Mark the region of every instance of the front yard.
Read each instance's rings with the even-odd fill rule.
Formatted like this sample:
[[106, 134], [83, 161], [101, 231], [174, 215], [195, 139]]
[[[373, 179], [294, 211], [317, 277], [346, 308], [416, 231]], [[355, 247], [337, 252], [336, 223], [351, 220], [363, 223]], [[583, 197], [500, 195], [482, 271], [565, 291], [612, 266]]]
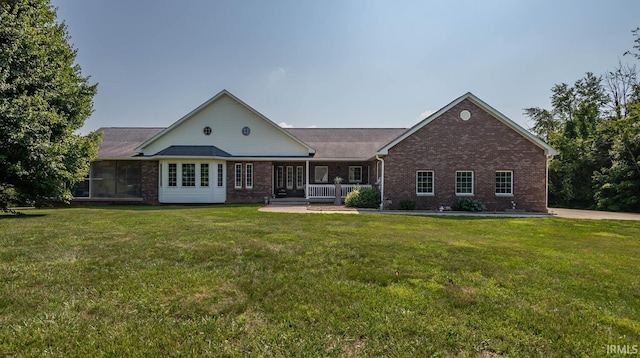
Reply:
[[211, 207], [125, 207], [24, 210], [24, 217], [0, 216], [0, 355], [38, 356], [179, 355], [242, 356], [251, 355], [288, 356], [605, 356], [612, 346], [640, 346], [640, 221], [601, 221], [542, 218], [531, 219], [418, 217], [394, 215], [290, 214], [257, 212], [257, 206], [215, 206]]

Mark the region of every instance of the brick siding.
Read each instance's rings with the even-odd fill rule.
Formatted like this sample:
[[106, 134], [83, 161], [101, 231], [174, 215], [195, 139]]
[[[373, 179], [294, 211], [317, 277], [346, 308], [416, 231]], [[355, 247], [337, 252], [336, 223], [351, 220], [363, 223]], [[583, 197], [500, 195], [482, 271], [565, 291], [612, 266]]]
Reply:
[[159, 204], [159, 180], [158, 182], [159, 174], [159, 161], [155, 160], [151, 160], [149, 161], [141, 161], [141, 195], [143, 199], [144, 203], [149, 204], [155, 205]]
[[[454, 205], [460, 197], [455, 195], [455, 179], [456, 171], [469, 170], [474, 172], [474, 198], [483, 201], [489, 210], [502, 211], [511, 207], [512, 200], [517, 203], [517, 208], [532, 211], [546, 212], [546, 157], [542, 149], [470, 101], [464, 100], [390, 149], [385, 159], [385, 198], [392, 200], [391, 209], [399, 209], [399, 200], [411, 200], [416, 202], [418, 209], [427, 210], [435, 209], [442, 205]], [[495, 171], [508, 170], [513, 171], [513, 197], [500, 197], [495, 195]], [[416, 191], [416, 170], [434, 170], [434, 196], [417, 196]], [[459, 118], [459, 112], [465, 109], [471, 111], [471, 117], [467, 122]]]
[[[273, 176], [272, 167], [272, 162], [257, 162], [247, 161], [240, 162], [228, 161], [227, 168], [226, 203], [264, 203], [264, 196], [271, 197], [272, 193], [272, 180]], [[241, 163], [242, 167], [243, 179], [242, 188], [235, 189], [235, 163]], [[245, 186], [246, 166], [247, 162], [253, 164], [253, 188], [248, 189]]]

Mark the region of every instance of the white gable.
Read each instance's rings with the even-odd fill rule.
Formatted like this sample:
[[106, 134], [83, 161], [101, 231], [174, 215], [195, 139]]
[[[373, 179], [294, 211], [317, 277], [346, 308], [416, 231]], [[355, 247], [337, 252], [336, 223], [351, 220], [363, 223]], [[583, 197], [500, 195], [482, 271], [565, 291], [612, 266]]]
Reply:
[[[214, 146], [234, 156], [307, 156], [315, 151], [296, 139], [271, 121], [226, 91], [222, 91], [211, 99], [163, 131], [140, 146], [137, 150], [145, 155], [153, 155], [166, 148], [173, 145], [194, 146]], [[205, 135], [203, 129], [208, 126], [212, 130], [210, 135]], [[246, 127], [250, 129], [250, 135], [244, 135], [242, 131]]]

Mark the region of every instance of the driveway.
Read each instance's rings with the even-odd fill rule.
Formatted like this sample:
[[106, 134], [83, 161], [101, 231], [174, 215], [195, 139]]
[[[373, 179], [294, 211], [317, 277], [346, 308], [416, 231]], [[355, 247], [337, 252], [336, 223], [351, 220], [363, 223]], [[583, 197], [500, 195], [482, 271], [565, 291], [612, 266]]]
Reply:
[[[600, 220], [604, 219], [611, 220], [636, 220], [640, 221], [640, 214], [632, 213], [607, 212], [601, 211], [553, 208], [552, 208], [549, 208], [549, 213], [556, 217], [578, 219], [591, 219]], [[294, 205], [270, 205], [259, 208], [260, 211], [275, 212], [298, 213], [338, 213], [351, 214], [374, 213], [380, 213], [376, 210], [370, 209], [360, 210], [348, 208], [325, 205], [326, 206], [309, 207], [301, 205], [294, 206]], [[540, 213], [515, 213], [511, 214], [503, 213], [447, 213], [425, 212], [415, 211], [411, 212], [401, 211], [385, 211], [384, 214], [424, 215], [445, 216], [455, 215], [476, 216], [501, 217], [542, 217], [548, 215]]]
[[568, 209], [554, 208], [548, 208], [549, 212], [556, 215], [558, 217], [564, 218], [581, 219], [591, 219], [600, 220], [604, 219], [613, 220], [640, 220], [640, 214], [632, 213], [610, 212], [587, 210]]

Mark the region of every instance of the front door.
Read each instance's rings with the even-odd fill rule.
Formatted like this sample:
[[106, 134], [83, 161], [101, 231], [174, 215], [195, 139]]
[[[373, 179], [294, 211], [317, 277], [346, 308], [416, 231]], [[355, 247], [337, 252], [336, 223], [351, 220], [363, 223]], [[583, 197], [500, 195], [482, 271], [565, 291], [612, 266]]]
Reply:
[[274, 188], [274, 195], [277, 197], [304, 197], [304, 184], [305, 180], [304, 175], [304, 166], [293, 163], [277, 163], [274, 166], [274, 176], [273, 180]]

